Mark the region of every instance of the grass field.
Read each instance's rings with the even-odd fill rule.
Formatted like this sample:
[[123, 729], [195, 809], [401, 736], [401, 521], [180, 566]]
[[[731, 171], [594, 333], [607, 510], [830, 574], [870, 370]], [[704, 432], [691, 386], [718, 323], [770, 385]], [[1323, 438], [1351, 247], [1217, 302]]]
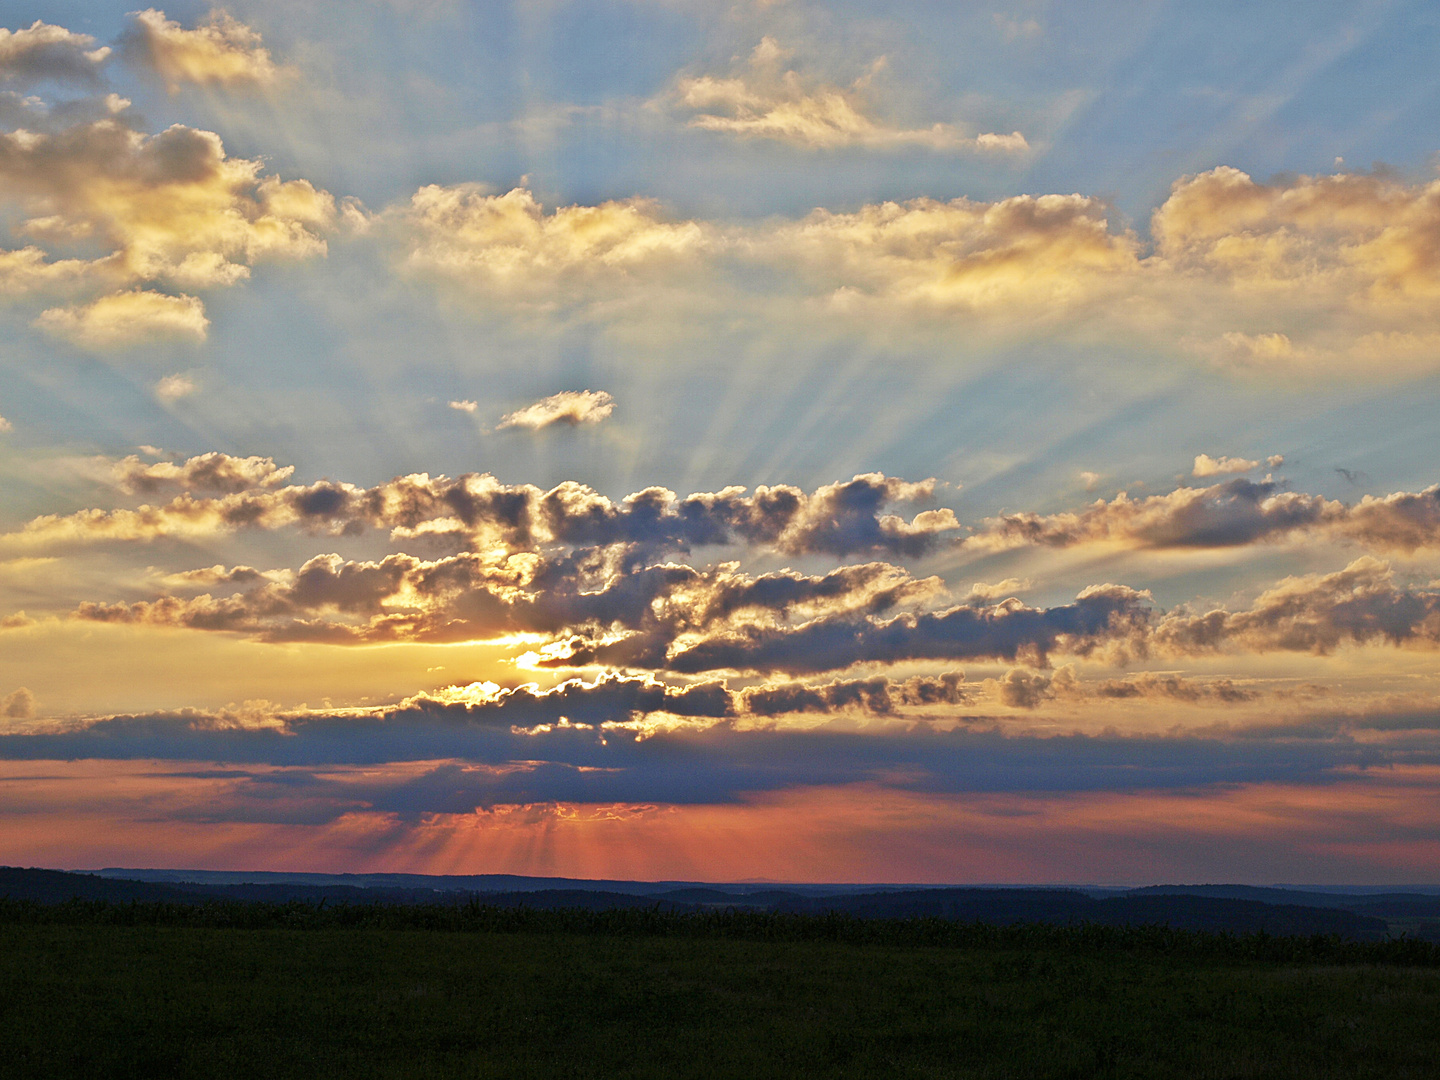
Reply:
[[1297, 943], [1290, 961], [1282, 939], [1246, 951], [1243, 939], [1175, 938], [1087, 934], [1082, 931], [994, 932], [967, 945], [867, 943], [817, 931], [759, 940], [709, 933], [584, 932], [560, 929], [477, 930], [399, 929], [322, 920], [287, 928], [281, 911], [244, 925], [191, 925], [93, 907], [72, 919], [0, 916], [0, 1071], [4, 1076], [169, 1077], [1131, 1077], [1434, 1077], [1440, 1056], [1440, 968], [1424, 950], [1399, 963], [1366, 962], [1351, 948]]

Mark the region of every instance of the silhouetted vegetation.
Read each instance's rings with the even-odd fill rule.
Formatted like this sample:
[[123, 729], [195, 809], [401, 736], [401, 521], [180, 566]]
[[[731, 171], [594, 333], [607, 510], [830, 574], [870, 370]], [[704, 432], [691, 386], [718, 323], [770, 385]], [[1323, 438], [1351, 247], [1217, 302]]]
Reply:
[[963, 924], [941, 919], [876, 920], [777, 913], [543, 910], [486, 905], [122, 904], [73, 901], [57, 905], [0, 903], [0, 1072], [15, 1077], [841, 1077], [1429, 1077], [1440, 1054], [1440, 969], [1434, 947], [1422, 942], [1207, 934], [1152, 927]]
[[236, 929], [435, 931], [454, 933], [549, 934], [790, 942], [822, 942], [903, 947], [1083, 949], [1099, 953], [1124, 951], [1156, 956], [1183, 955], [1221, 959], [1292, 963], [1374, 963], [1440, 967], [1440, 945], [1412, 938], [1360, 942], [1337, 935], [1306, 936], [1197, 931], [1156, 924], [1131, 925], [967, 922], [944, 917], [873, 918], [838, 912], [811, 914], [726, 908], [700, 911], [664, 910], [658, 905], [617, 908], [541, 907], [490, 904], [477, 899], [461, 904], [360, 904], [232, 902], [183, 903], [71, 900], [56, 904], [0, 899], [0, 922], [33, 925]]

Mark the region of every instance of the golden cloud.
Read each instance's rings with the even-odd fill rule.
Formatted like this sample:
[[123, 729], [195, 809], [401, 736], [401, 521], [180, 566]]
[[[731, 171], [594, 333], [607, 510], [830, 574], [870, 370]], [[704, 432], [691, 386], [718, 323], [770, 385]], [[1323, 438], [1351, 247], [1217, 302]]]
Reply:
[[1259, 467], [1259, 461], [1234, 457], [1222, 456], [1217, 459], [1201, 453], [1194, 460], [1192, 475], [1203, 478], [1218, 475], [1243, 473], [1251, 471]]
[[189, 295], [173, 296], [145, 290], [134, 290], [104, 296], [88, 304], [47, 309], [34, 321], [41, 329], [86, 348], [95, 349], [130, 346], [156, 339], [202, 341], [206, 339], [209, 324], [201, 301]]
[[260, 34], [220, 9], [212, 12], [208, 22], [187, 30], [160, 11], [152, 8], [134, 14], [135, 23], [126, 41], [133, 55], [163, 78], [172, 94], [184, 83], [219, 86], [229, 89], [263, 89], [275, 85], [282, 74], [263, 45]]
[[186, 289], [231, 284], [249, 275], [248, 264], [266, 258], [303, 258], [326, 252], [322, 231], [335, 225], [335, 199], [303, 180], [284, 182], [273, 176], [262, 177], [260, 161], [228, 158], [217, 134], [177, 125], [148, 137], [108, 118], [50, 133], [19, 131], [0, 134], [0, 195], [28, 206], [33, 215], [20, 228], [36, 236], [67, 240], [84, 238], [118, 247], [116, 275], [142, 279], [166, 279]]
[[770, 139], [809, 149], [832, 149], [855, 146], [878, 150], [920, 146], [940, 151], [964, 150], [1015, 153], [1030, 149], [1021, 132], [970, 134], [954, 124], [938, 123], [920, 129], [894, 126], [873, 119], [864, 93], [876, 69], [845, 88], [805, 78], [784, 64], [792, 55], [768, 35], [754, 48], [747, 65], [727, 77], [708, 75], [678, 78], [667, 103], [689, 115], [689, 126], [739, 137]]
[[517, 188], [503, 195], [492, 195], [476, 184], [445, 187], [432, 184], [417, 191], [401, 215], [407, 248], [405, 264], [409, 270], [455, 279], [472, 289], [506, 296], [543, 298], [574, 282], [592, 286], [673, 267], [701, 256], [712, 244], [713, 229], [694, 221], [671, 223], [662, 219], [654, 202], [638, 199], [559, 208], [547, 214], [529, 191]]
[[[993, 202], [921, 199], [867, 205], [843, 214], [822, 208], [799, 220], [749, 225], [666, 219], [655, 204], [637, 199], [545, 211], [525, 189], [492, 196], [473, 186], [423, 188], [390, 218], [398, 223], [406, 266], [460, 287], [474, 301], [594, 302], [593, 313], [604, 320], [673, 318], [690, 326], [699, 312], [738, 321], [816, 319], [861, 330], [952, 335], [958, 321], [977, 334], [971, 340], [1044, 336], [1136, 346], [1240, 369], [1330, 371], [1418, 368], [1435, 364], [1440, 331], [1440, 184], [1410, 185], [1378, 175], [1301, 177], [1265, 186], [1231, 168], [1180, 179], [1152, 218], [1151, 241], [1118, 224], [1105, 201], [1077, 194], [1021, 195]], [[713, 78], [694, 94], [741, 93]], [[629, 288], [634, 304], [599, 304]]]
[[612, 414], [614, 407], [613, 397], [608, 392], [587, 390], [561, 392], [502, 417], [499, 428], [520, 428], [538, 430], [558, 424], [575, 425], [600, 423]]

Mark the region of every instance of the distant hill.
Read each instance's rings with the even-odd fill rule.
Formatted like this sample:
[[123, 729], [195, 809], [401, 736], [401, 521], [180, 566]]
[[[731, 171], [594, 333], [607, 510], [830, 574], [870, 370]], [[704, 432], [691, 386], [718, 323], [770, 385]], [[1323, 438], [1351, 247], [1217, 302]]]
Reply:
[[293, 902], [344, 904], [404, 904], [481, 902], [497, 906], [599, 910], [653, 907], [666, 912], [694, 912], [730, 908], [802, 914], [840, 913], [859, 918], [934, 917], [968, 922], [1130, 925], [1167, 925], [1181, 929], [1242, 933], [1260, 931], [1276, 935], [1337, 935], [1356, 940], [1375, 940], [1401, 932], [1440, 940], [1440, 897], [1417, 894], [1344, 894], [1231, 885], [1156, 886], [1107, 895], [1076, 889], [1047, 888], [796, 886], [576, 881], [488, 876], [479, 879], [491, 888], [465, 887], [478, 878], [410, 875], [304, 875], [211, 873], [209, 882], [179, 878], [201, 872], [144, 871], [150, 880], [39, 869], [0, 868], [0, 896], [49, 904], [76, 898], [120, 903]]
[[60, 903], [71, 899], [100, 900], [117, 903], [140, 902], [195, 902], [195, 895], [182, 887], [149, 882], [109, 879], [90, 874], [80, 874], [53, 870], [0, 867], [0, 897], [46, 903]]

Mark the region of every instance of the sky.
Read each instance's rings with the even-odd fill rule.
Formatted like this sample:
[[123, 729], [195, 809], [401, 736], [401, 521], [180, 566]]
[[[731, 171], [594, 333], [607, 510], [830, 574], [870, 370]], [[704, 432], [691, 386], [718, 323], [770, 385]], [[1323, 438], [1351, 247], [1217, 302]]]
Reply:
[[1425, 2], [1046, 3], [603, 0], [248, 2], [156, 8], [44, 0], [0, 9], [0, 856], [13, 865], [520, 874], [717, 881], [1440, 884], [1440, 10]]

